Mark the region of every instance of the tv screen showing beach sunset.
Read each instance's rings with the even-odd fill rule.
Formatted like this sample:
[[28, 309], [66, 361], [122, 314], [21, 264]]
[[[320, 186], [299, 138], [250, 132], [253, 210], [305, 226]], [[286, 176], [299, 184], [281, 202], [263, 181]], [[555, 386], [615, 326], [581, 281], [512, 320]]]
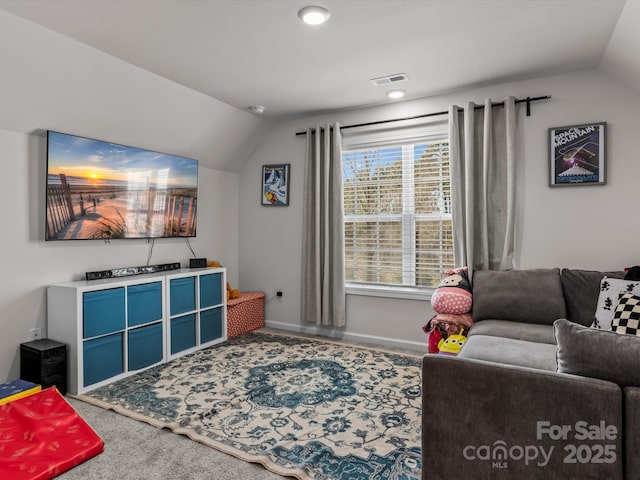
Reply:
[[195, 237], [196, 231], [198, 164], [197, 160], [51, 131], [47, 131], [46, 240], [144, 238]]

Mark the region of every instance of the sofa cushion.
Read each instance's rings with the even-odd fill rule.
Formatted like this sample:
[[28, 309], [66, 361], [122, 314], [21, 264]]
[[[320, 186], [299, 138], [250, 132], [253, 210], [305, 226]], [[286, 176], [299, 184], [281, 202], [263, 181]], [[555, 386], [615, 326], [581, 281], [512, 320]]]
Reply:
[[501, 320], [485, 320], [474, 325], [469, 332], [469, 336], [478, 335], [485, 335], [509, 338], [542, 343], [555, 344], [554, 330], [552, 325], [530, 324]]
[[631, 292], [636, 294], [640, 294], [640, 282], [628, 280], [605, 277], [600, 281], [600, 293], [597, 301], [597, 305], [595, 313], [595, 318], [591, 326], [598, 329], [607, 330], [611, 330], [611, 323], [615, 309], [618, 304], [620, 294], [626, 292]]
[[528, 323], [552, 325], [557, 318], [566, 318], [566, 311], [560, 276], [560, 271], [557, 267], [553, 269], [536, 269], [503, 271], [481, 270], [475, 272], [473, 276], [473, 306], [472, 313], [474, 322], [488, 319], [497, 320], [510, 320]]
[[[627, 428], [623, 419], [622, 390], [614, 383], [594, 379], [448, 356], [424, 355], [422, 369], [423, 405], [422, 426], [422, 478], [426, 480], [559, 480], [622, 480], [625, 457], [631, 457], [640, 463], [638, 449], [631, 450], [632, 455], [624, 455], [622, 436]], [[576, 422], [614, 429], [618, 433], [613, 440], [599, 441], [574, 439]], [[537, 438], [538, 423], [542, 421], [554, 425], [572, 426], [565, 440], [544, 434]], [[602, 453], [602, 444], [609, 444], [618, 459], [612, 463], [598, 462], [595, 456]], [[576, 448], [590, 455], [585, 460], [569, 463]], [[543, 462], [542, 447], [548, 460]], [[500, 449], [511, 451], [502, 456]], [[640, 479], [637, 474], [626, 479]]]
[[[636, 419], [640, 418], [640, 388], [634, 387], [626, 387], [624, 390], [624, 414], [627, 419]], [[625, 435], [624, 440], [625, 448], [628, 453], [640, 451], [640, 422], [634, 421], [627, 421], [624, 426]], [[627, 454], [625, 459], [626, 475], [628, 479], [640, 479], [640, 456], [635, 454]]]
[[585, 327], [564, 319], [559, 319], [554, 324], [557, 347], [557, 358], [558, 372], [567, 373], [606, 380], [614, 382], [622, 387], [634, 385], [640, 385], [640, 338], [632, 335], [622, 335], [612, 332]]
[[561, 280], [567, 311], [567, 319], [585, 326], [591, 325], [594, 319], [600, 288], [600, 282], [604, 276], [622, 279], [625, 275], [624, 271], [603, 272], [587, 270], [569, 269], [564, 268], [561, 273]]
[[553, 371], [557, 369], [555, 356], [556, 346], [552, 344], [527, 341], [487, 335], [474, 335], [469, 337], [458, 356], [462, 358], [469, 358], [503, 364]]
[[611, 331], [621, 334], [627, 334], [640, 336], [640, 330], [639, 326], [640, 322], [640, 297], [628, 292], [619, 295], [619, 301], [614, 313], [611, 326]]

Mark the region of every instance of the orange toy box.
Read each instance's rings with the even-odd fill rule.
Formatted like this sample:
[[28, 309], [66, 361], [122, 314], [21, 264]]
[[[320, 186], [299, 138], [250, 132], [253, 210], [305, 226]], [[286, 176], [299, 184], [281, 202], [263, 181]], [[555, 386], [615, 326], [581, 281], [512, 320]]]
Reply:
[[263, 292], [241, 292], [238, 298], [228, 300], [227, 305], [227, 337], [230, 338], [264, 327], [264, 298], [265, 296]]

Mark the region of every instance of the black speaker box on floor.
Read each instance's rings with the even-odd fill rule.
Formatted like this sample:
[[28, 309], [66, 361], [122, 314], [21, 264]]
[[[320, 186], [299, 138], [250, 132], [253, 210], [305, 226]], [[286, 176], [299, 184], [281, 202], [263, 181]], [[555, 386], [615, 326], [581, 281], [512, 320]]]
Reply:
[[67, 358], [66, 345], [62, 343], [48, 339], [42, 339], [20, 344], [20, 378], [41, 385], [43, 389], [55, 385], [61, 394], [66, 394], [67, 388]]

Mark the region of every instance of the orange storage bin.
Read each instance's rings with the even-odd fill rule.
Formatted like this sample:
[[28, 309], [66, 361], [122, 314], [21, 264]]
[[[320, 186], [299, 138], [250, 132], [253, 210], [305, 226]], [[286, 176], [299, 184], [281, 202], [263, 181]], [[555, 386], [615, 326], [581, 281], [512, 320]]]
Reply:
[[238, 298], [228, 300], [227, 307], [227, 337], [231, 338], [248, 332], [260, 328], [264, 327], [264, 298], [265, 296], [263, 292], [241, 292]]

